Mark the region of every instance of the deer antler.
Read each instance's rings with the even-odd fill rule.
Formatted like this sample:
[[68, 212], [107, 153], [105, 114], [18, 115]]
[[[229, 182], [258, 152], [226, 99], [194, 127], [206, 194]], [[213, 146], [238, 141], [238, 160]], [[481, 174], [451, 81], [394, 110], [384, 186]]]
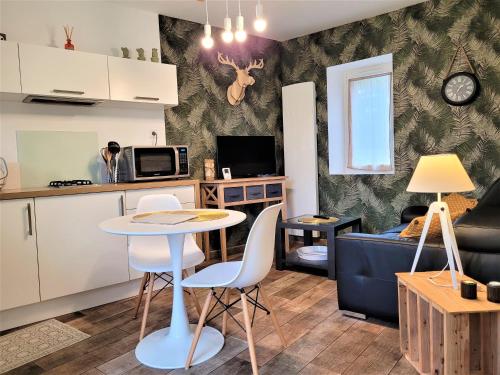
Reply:
[[258, 63], [257, 60], [253, 60], [246, 68], [247, 73], [248, 72], [252, 69], [261, 69], [265, 66], [264, 65], [263, 59], [260, 59]]
[[239, 70], [239, 68], [235, 63], [233, 59], [232, 58], [230, 62], [228, 56], [224, 57], [223, 56], [221, 52], [218, 52], [218, 61], [222, 64], [228, 65], [232, 67], [236, 70]]

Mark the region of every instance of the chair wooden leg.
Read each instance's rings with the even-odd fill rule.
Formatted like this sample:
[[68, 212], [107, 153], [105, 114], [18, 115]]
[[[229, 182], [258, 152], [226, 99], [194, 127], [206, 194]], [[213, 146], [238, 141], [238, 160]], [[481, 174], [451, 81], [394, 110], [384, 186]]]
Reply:
[[140, 337], [140, 341], [142, 340], [144, 336], [147, 318], [150, 303], [153, 292], [154, 280], [154, 273], [150, 273], [149, 276], [148, 292], [144, 308], [143, 316], [141, 324]]
[[248, 306], [247, 297], [245, 293], [241, 293], [241, 298], [243, 314], [244, 316], [245, 328], [247, 336], [248, 345], [251, 361], [252, 367], [252, 371], [253, 375], [259, 375], [254, 342], [252, 331], [251, 321], [249, 313]]
[[287, 346], [287, 344], [277, 318], [272, 308], [272, 306], [269, 299], [267, 295], [264, 291], [261, 284], [259, 284], [259, 289], [262, 296], [265, 307], [269, 310], [271, 319], [275, 329], [282, 343], [282, 345], [285, 349]]
[[144, 273], [143, 277], [141, 281], [140, 290], [139, 289], [138, 299], [133, 319], [136, 319], [139, 311], [142, 300], [142, 299], [144, 292], [146, 283], [149, 277], [149, 273]]
[[[223, 312], [222, 321], [222, 335], [225, 336], [226, 336], [227, 330], [227, 323], [228, 317], [228, 313], [226, 310]], [[230, 300], [230, 293], [231, 289], [227, 287], [226, 292], [224, 298], [224, 304], [228, 305]]]
[[[202, 312], [201, 306], [196, 296], [195, 292], [193, 288], [187, 288], [187, 290], [189, 293], [199, 316], [201, 316], [201, 312]], [[185, 270], [182, 271], [183, 275], [183, 278], [187, 278], [188, 276], [187, 271]]]
[[188, 356], [186, 360], [185, 367], [186, 371], [190, 367], [195, 351], [197, 345], [204, 325], [208, 312], [212, 298], [212, 290], [209, 290], [203, 308], [201, 312], [199, 321], [195, 332], [190, 350]]

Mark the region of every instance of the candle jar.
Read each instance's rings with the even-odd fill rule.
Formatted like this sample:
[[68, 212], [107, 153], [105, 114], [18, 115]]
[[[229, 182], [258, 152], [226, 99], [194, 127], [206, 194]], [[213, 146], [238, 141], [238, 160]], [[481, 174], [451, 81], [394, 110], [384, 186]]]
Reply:
[[214, 180], [215, 178], [215, 163], [214, 159], [205, 159], [204, 161], [204, 165], [205, 179], [208, 180]]

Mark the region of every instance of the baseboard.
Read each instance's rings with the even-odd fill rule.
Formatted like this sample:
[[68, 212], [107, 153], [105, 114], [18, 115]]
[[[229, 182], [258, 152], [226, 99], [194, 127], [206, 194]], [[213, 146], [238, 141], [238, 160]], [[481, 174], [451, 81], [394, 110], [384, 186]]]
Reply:
[[[135, 296], [138, 294], [141, 279], [137, 279], [131, 281], [102, 288], [49, 300], [33, 304], [2, 311], [0, 313], [0, 331], [1, 331], [44, 320], [108, 303]], [[155, 282], [155, 289], [161, 288], [165, 282]]]

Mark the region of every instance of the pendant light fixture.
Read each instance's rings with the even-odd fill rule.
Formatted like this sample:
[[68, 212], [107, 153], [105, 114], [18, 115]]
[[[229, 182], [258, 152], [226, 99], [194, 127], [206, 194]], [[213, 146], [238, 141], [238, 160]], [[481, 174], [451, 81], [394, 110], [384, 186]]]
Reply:
[[231, 18], [229, 17], [228, 6], [228, 0], [226, 0], [226, 16], [224, 19], [224, 30], [221, 35], [222, 36], [222, 40], [226, 43], [231, 43], [233, 40], [233, 35], [231, 22]]
[[208, 11], [208, 0], [205, 0], [206, 16], [206, 23], [204, 26], [204, 36], [201, 41], [203, 47], [207, 49], [209, 49], [213, 47], [214, 43], [214, 41], [211, 35], [211, 25], [209, 24]]
[[241, 14], [241, 0], [238, 0], [238, 6], [239, 14], [236, 19], [236, 26], [235, 39], [240, 43], [245, 41], [247, 37], [247, 33], [244, 29], [244, 19], [242, 15]]
[[256, 18], [254, 22], [254, 29], [258, 32], [262, 32], [266, 29], [267, 25], [267, 22], [263, 14], [263, 6], [260, 0], [257, 1], [256, 10]]

